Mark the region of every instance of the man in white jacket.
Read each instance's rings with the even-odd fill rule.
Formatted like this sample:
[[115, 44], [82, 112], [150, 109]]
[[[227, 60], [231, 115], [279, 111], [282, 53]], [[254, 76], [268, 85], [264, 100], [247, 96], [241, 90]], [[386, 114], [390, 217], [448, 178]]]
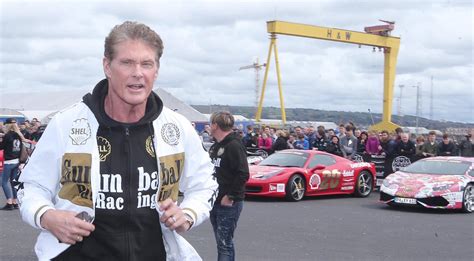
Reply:
[[[105, 40], [103, 67], [106, 78], [98, 83], [91, 94], [85, 95], [82, 101], [58, 113], [49, 124], [21, 176], [22, 188], [19, 192], [21, 215], [26, 222], [42, 230], [34, 247], [39, 260], [200, 260], [199, 254], [177, 233], [183, 233], [207, 219], [217, 195], [217, 183], [212, 176], [213, 166], [190, 122], [180, 115], [163, 106], [161, 99], [151, 90], [158, 75], [163, 46], [160, 37], [146, 25], [133, 22], [126, 22], [113, 28]], [[179, 190], [184, 193], [182, 203], [177, 204]]]

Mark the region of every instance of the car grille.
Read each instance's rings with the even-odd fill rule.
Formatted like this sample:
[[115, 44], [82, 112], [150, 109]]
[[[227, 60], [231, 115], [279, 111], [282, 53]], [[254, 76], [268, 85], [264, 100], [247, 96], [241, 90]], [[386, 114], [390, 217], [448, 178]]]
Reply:
[[448, 205], [449, 203], [445, 198], [441, 197], [431, 197], [427, 198], [422, 198], [417, 200], [429, 206], [440, 206], [444, 207]]
[[251, 193], [257, 193], [262, 191], [262, 187], [258, 186], [247, 186], [245, 187], [246, 191], [246, 192]]

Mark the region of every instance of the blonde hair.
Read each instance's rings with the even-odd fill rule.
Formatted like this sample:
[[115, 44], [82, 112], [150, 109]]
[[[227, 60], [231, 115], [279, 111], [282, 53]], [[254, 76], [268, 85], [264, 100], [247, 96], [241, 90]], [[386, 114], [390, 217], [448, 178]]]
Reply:
[[26, 140], [20, 130], [17, 124], [18, 123], [7, 123], [9, 124], [5, 124], [5, 128], [7, 133], [11, 131], [14, 132], [15, 132], [19, 135], [21, 140], [24, 141]]

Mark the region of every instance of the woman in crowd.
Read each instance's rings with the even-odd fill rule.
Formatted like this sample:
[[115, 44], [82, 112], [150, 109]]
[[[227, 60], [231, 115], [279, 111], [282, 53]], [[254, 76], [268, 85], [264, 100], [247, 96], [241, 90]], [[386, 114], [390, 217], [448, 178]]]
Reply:
[[369, 136], [366, 143], [365, 150], [366, 148], [366, 153], [370, 155], [375, 155], [379, 154], [380, 150], [379, 149], [379, 139], [377, 135], [377, 132], [372, 130], [372, 131], [369, 132]]
[[1, 210], [9, 210], [18, 209], [16, 189], [14, 189], [12, 185], [12, 181], [17, 178], [20, 163], [25, 163], [20, 161], [21, 150], [23, 146], [23, 141], [25, 140], [14, 118], [7, 118], [5, 126], [6, 132], [0, 145], [0, 149], [4, 149], [4, 168], [2, 178], [2, 187], [5, 194], [6, 200], [6, 205]]
[[275, 134], [276, 134], [277, 138], [273, 144], [272, 147], [272, 153], [278, 151], [286, 149], [290, 148], [289, 147], [287, 142], [286, 133], [282, 130], [277, 130]]
[[327, 144], [326, 148], [326, 152], [336, 155], [341, 156], [341, 158], [343, 154], [340, 148], [339, 139], [336, 135], [332, 136], [331, 141]]
[[263, 131], [261, 135], [258, 139], [258, 147], [267, 151], [268, 152], [270, 152], [272, 147], [272, 138], [267, 135], [268, 134], [264, 132]]
[[362, 155], [366, 153], [366, 145], [368, 137], [368, 135], [366, 131], [362, 131], [359, 136], [358, 139], [357, 150], [357, 154]]

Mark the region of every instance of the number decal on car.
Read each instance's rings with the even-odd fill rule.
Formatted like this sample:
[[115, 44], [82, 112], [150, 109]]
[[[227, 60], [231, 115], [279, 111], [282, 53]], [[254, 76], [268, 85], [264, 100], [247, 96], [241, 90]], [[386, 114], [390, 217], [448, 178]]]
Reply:
[[319, 187], [320, 190], [325, 190], [329, 188], [332, 189], [336, 188], [339, 185], [341, 173], [339, 170], [335, 169], [331, 171], [329, 170], [324, 170], [322, 173], [323, 178]]

